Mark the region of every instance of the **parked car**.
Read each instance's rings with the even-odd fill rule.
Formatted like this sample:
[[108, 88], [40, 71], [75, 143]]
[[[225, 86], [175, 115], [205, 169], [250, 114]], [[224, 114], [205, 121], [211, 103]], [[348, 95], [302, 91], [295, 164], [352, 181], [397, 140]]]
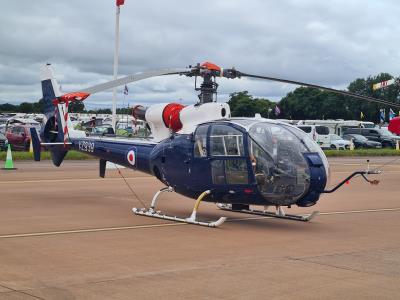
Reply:
[[111, 125], [100, 125], [102, 126], [90, 127], [86, 128], [86, 130], [85, 131], [87, 136], [106, 136], [115, 135], [114, 132], [114, 131]]
[[[6, 138], [8, 139], [8, 143], [12, 145], [13, 150], [29, 150], [30, 146], [31, 137], [30, 130], [30, 126], [26, 125], [14, 125], [13, 127], [9, 128], [7, 132], [6, 133]], [[35, 128], [37, 129], [39, 135], [39, 128]]]
[[8, 141], [5, 135], [1, 133], [0, 134], [0, 151], [5, 150], [6, 150], [8, 145]]
[[369, 140], [364, 136], [356, 134], [347, 134], [343, 136], [343, 139], [350, 141], [353, 140], [353, 145], [354, 143], [355, 148], [382, 148], [382, 144], [380, 142], [372, 141]]
[[347, 140], [345, 140], [339, 136], [335, 134], [330, 134], [330, 148], [334, 150], [342, 150], [349, 149], [350, 147], [351, 142]]
[[390, 147], [395, 148], [397, 139], [398, 140], [400, 140], [400, 137], [394, 135], [387, 131], [377, 128], [348, 128], [343, 134], [343, 135], [354, 134], [358, 134], [364, 136], [369, 140], [380, 142], [384, 148]]
[[0, 133], [6, 134], [5, 133], [6, 129], [6, 124], [0, 124]]
[[400, 138], [400, 135], [396, 135], [398, 134], [393, 133], [387, 129], [389, 128], [387, 127], [381, 127], [382, 130], [387, 134], [395, 136], [396, 138]]
[[315, 141], [319, 144], [321, 148], [329, 148], [330, 144], [329, 136], [330, 132], [328, 127], [327, 126], [315, 125], [297, 125], [297, 127], [305, 132]]

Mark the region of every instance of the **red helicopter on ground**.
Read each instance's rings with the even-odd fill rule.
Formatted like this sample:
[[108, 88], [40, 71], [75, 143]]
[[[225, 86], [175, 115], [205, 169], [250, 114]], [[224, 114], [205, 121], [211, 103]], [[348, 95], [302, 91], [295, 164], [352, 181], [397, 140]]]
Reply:
[[[47, 119], [39, 137], [35, 130], [31, 130], [35, 159], [40, 161], [40, 150], [43, 145], [51, 151], [54, 165], [60, 166], [67, 152], [73, 150], [84, 152], [99, 158], [100, 177], [104, 177], [107, 161], [153, 175], [167, 186], [154, 195], [150, 208], [133, 208], [133, 212], [137, 215], [159, 218], [211, 227], [220, 226], [225, 220], [225, 216], [214, 222], [198, 220], [196, 214], [201, 201], [216, 202], [220, 209], [244, 213], [256, 214], [300, 221], [310, 221], [318, 212], [306, 216], [285, 214], [283, 207], [299, 206], [308, 207], [315, 205], [321, 194], [333, 192], [354, 176], [359, 175], [372, 184], [377, 184], [377, 180], [368, 180], [367, 175], [381, 173], [376, 170], [359, 171], [350, 175], [331, 190], [325, 190], [329, 172], [329, 164], [322, 150], [308, 135], [296, 127], [279, 121], [261, 118], [231, 118], [229, 105], [225, 103], [216, 103], [218, 84], [216, 79], [222, 77], [230, 79], [245, 78], [268, 80], [316, 88], [386, 105], [396, 106], [391, 102], [311, 84], [272, 77], [249, 74], [233, 69], [225, 69], [209, 62], [186, 68], [161, 70], [139, 73], [98, 85], [73, 93], [61, 94], [49, 64], [43, 67], [41, 77], [45, 115]], [[178, 75], [195, 78], [195, 90], [199, 92], [199, 103], [186, 106], [176, 103], [166, 103], [153, 105], [149, 107], [136, 106], [133, 110], [133, 117], [146, 121], [151, 130], [151, 136], [146, 138], [125, 138], [113, 136], [88, 136], [82, 131], [73, 129], [68, 113], [68, 106], [71, 101], [82, 101], [92, 94], [154, 76]], [[168, 215], [156, 210], [156, 203], [161, 193], [173, 191], [196, 200], [192, 215], [186, 219]], [[276, 207], [276, 212], [267, 211], [268, 206]], [[253, 205], [260, 205], [263, 209], [252, 209]], [[198, 87], [197, 83], [198, 79], [203, 80]]]

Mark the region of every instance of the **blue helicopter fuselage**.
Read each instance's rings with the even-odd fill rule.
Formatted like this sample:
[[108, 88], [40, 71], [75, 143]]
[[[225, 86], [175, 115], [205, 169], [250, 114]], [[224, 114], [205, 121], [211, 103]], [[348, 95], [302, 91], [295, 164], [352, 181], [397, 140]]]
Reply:
[[[327, 179], [327, 172], [319, 152], [307, 151], [299, 155], [290, 143], [287, 148], [277, 148], [278, 153], [282, 156], [274, 161], [267, 155], [262, 156], [256, 142], [243, 127], [226, 121], [222, 122], [214, 121], [200, 126], [194, 134], [175, 134], [157, 144], [150, 139], [125, 139], [110, 137], [91, 137], [72, 139], [69, 148], [90, 154], [104, 161], [108, 161], [155, 176], [163, 183], [174, 188], [176, 192], [191, 198], [196, 198], [207, 189], [213, 191], [203, 200], [212, 202], [263, 205], [288, 205], [310, 206], [315, 204], [325, 187]], [[232, 132], [228, 135], [218, 134], [215, 130], [221, 130], [225, 127]], [[199, 133], [203, 127], [203, 136]], [[283, 155], [287, 150], [290, 155]], [[204, 143], [199, 146], [200, 139]]]

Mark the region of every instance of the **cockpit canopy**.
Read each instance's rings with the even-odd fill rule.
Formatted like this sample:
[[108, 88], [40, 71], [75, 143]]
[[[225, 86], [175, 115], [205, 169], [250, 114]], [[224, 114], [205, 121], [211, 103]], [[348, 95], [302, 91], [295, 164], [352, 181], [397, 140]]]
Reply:
[[203, 124], [198, 127], [195, 134], [194, 157], [210, 157], [211, 163], [213, 184], [247, 184], [255, 182], [260, 193], [267, 202], [279, 205], [289, 205], [294, 203], [308, 192], [310, 181], [309, 167], [303, 153], [317, 152], [323, 161], [327, 172], [328, 166], [326, 158], [319, 146], [302, 131], [292, 126], [282, 123], [267, 120], [247, 119], [234, 119], [227, 121], [215, 122]]

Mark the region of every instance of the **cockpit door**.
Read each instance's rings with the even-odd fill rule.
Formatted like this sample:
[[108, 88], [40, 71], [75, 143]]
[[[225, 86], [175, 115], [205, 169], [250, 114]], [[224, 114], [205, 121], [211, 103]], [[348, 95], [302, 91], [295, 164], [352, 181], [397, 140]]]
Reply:
[[177, 135], [171, 137], [165, 144], [163, 151], [164, 151], [164, 165], [165, 163], [164, 173], [167, 181], [173, 186], [179, 186], [186, 187], [190, 185], [189, 179], [190, 173], [190, 165], [191, 147], [190, 136], [184, 135]]
[[208, 153], [209, 150], [208, 145], [208, 134], [210, 127], [209, 125], [200, 125], [196, 130], [194, 135], [193, 152], [193, 157], [190, 164], [190, 170], [192, 181], [192, 185], [194, 190], [199, 191], [203, 191], [210, 188], [211, 183], [210, 160]]
[[216, 189], [226, 187], [227, 185], [232, 186], [248, 185], [250, 181], [250, 175], [251, 169], [249, 165], [249, 158], [246, 150], [244, 146], [246, 137], [241, 131], [228, 124], [213, 124], [209, 132], [209, 150], [211, 173], [212, 184]]

